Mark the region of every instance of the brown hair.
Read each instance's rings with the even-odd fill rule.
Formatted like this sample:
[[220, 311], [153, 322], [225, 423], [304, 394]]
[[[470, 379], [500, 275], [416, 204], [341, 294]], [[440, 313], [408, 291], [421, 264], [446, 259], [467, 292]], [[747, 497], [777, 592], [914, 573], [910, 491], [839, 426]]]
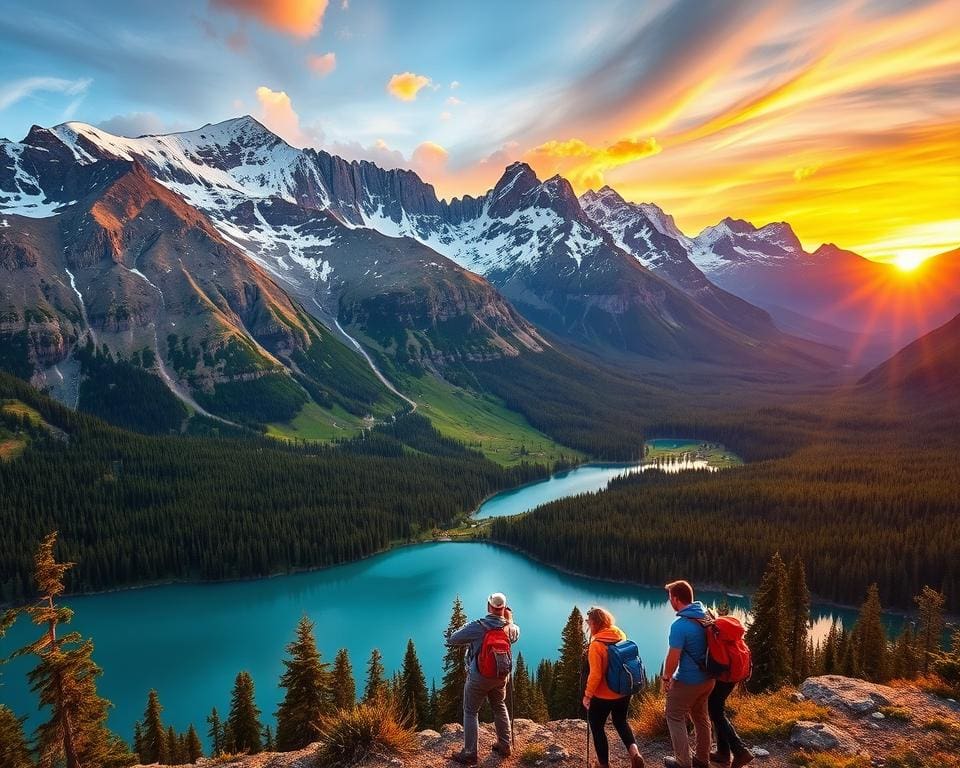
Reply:
[[666, 583], [665, 588], [670, 596], [676, 599], [683, 604], [689, 604], [693, 602], [694, 596], [693, 588], [688, 581], [681, 580]]
[[586, 612], [587, 621], [595, 625], [599, 631], [613, 626], [615, 620], [613, 614], [609, 611], [601, 607], [592, 607]]

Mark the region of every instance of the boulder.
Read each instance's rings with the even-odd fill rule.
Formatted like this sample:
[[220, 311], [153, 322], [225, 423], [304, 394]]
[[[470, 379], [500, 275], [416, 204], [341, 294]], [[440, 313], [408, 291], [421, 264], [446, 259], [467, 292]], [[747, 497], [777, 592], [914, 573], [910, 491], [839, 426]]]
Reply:
[[790, 738], [791, 746], [813, 752], [834, 751], [854, 756], [862, 751], [861, 745], [847, 733], [828, 724], [811, 721], [799, 721], [794, 725]]
[[817, 703], [836, 708], [842, 708], [855, 714], [862, 715], [874, 712], [881, 706], [889, 705], [897, 693], [891, 687], [837, 675], [826, 675], [808, 678], [800, 687], [803, 695]]

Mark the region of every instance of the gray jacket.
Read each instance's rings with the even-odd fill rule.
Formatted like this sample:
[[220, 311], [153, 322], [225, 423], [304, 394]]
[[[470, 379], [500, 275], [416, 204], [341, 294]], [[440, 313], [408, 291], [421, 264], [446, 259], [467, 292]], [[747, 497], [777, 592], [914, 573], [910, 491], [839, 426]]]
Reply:
[[481, 677], [477, 663], [477, 656], [480, 650], [484, 636], [488, 630], [500, 627], [504, 627], [509, 641], [513, 644], [519, 639], [520, 631], [518, 625], [508, 622], [501, 615], [489, 614], [483, 618], [468, 623], [445, 640], [447, 647], [468, 646], [467, 659], [469, 676], [477, 678]]

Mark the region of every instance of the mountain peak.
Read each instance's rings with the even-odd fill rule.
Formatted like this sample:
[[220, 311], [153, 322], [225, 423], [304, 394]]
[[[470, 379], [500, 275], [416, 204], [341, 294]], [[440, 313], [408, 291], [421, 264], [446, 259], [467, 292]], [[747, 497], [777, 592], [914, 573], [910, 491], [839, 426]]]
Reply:
[[287, 143], [251, 115], [243, 115], [216, 123], [209, 123], [197, 129], [173, 135], [188, 137], [219, 145], [223, 145], [235, 142], [249, 147], [260, 146], [271, 146]]
[[725, 226], [731, 232], [743, 234], [747, 234], [755, 232], [758, 228], [750, 222], [743, 219], [735, 219], [728, 216], [721, 220], [720, 224]]
[[533, 170], [527, 163], [517, 161], [509, 165], [489, 196], [490, 203], [489, 208], [490, 215], [496, 217], [507, 215], [517, 208], [521, 197], [526, 193], [540, 185], [540, 181]]

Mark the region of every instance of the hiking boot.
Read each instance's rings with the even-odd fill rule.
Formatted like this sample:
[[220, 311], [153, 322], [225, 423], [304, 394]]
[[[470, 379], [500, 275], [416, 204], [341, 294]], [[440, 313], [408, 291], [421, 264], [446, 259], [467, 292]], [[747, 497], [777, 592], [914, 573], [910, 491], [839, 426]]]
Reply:
[[710, 762], [726, 766], [730, 765], [731, 759], [731, 754], [727, 751], [722, 751], [718, 750], [717, 752], [711, 752], [710, 757]]
[[645, 762], [643, 757], [639, 754], [635, 755], [631, 754], [630, 759], [631, 768], [645, 768]]
[[478, 766], [478, 759], [476, 754], [467, 753], [462, 750], [449, 755], [449, 759], [462, 765], [469, 766]]
[[734, 750], [733, 760], [730, 768], [741, 768], [752, 762], [755, 757], [751, 751], [742, 747], [741, 749]]
[[503, 742], [499, 741], [492, 746], [491, 751], [504, 758], [509, 757], [511, 753], [511, 746], [509, 742]]

